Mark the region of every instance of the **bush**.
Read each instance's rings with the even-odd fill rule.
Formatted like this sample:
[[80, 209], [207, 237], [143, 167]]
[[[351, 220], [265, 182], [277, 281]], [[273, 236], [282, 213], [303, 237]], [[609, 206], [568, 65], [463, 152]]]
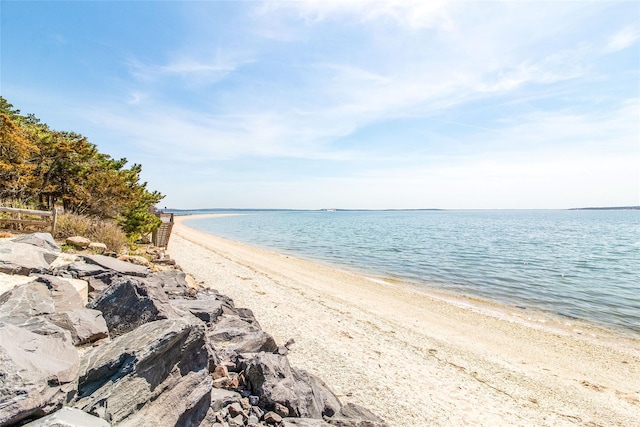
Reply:
[[81, 236], [89, 238], [90, 232], [95, 221], [86, 216], [71, 214], [60, 214], [57, 216], [56, 233], [56, 238], [63, 239], [74, 236]]
[[120, 253], [122, 253], [124, 248], [128, 246], [127, 237], [120, 227], [112, 221], [106, 221], [102, 220], [95, 223], [91, 236], [89, 238], [93, 241], [103, 242], [107, 247], [109, 251]]
[[56, 238], [61, 239], [65, 239], [72, 236], [80, 236], [85, 237], [94, 242], [100, 242], [105, 244], [109, 251], [121, 253], [127, 245], [127, 238], [124, 232], [114, 221], [97, 219], [75, 214], [59, 214], [56, 229]]

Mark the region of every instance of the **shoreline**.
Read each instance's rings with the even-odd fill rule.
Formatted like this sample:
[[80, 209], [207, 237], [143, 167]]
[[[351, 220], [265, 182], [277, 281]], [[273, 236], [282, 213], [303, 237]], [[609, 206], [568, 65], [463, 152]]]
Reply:
[[[384, 286], [395, 287], [406, 291], [424, 295], [430, 298], [438, 299], [465, 309], [476, 310], [483, 314], [509, 321], [518, 322], [530, 327], [567, 335], [596, 342], [601, 339], [605, 342], [623, 340], [630, 341], [628, 347], [636, 356], [640, 357], [640, 332], [620, 326], [616, 327], [585, 319], [568, 316], [535, 307], [519, 305], [471, 293], [461, 294], [454, 290], [436, 286], [431, 286], [427, 283], [410, 282], [399, 278], [385, 276], [360, 268], [344, 265], [334, 265], [330, 260], [318, 259], [298, 254], [289, 254], [270, 247], [241, 242], [228, 238], [207, 233], [184, 224], [186, 226], [202, 233], [242, 245], [289, 257], [295, 258], [311, 263], [357, 275]], [[176, 221], [182, 223], [186, 221], [210, 218], [247, 215], [247, 213], [213, 213], [211, 214], [197, 214], [175, 215]]]
[[640, 351], [637, 339], [616, 336], [615, 332], [565, 319], [555, 322], [528, 311], [514, 312], [514, 308], [488, 302], [415, 289], [408, 286], [245, 245], [189, 228], [183, 221], [226, 214], [177, 216], [169, 251], [176, 261], [199, 280], [233, 298], [237, 305], [252, 308], [263, 327], [281, 344], [293, 337], [296, 342], [289, 356], [294, 364], [319, 376], [343, 399], [373, 408], [392, 425], [570, 425], [592, 423], [607, 425], [629, 425], [640, 419], [640, 391], [632, 379], [640, 377]]

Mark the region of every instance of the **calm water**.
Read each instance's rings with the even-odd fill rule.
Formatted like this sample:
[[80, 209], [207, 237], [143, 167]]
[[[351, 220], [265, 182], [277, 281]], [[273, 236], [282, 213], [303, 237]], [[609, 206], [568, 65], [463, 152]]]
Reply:
[[368, 272], [374, 275], [399, 279], [526, 308], [541, 309], [565, 316], [587, 320], [615, 329], [636, 333], [640, 332], [640, 211], [404, 211], [382, 212], [298, 212], [254, 212], [247, 215], [193, 220], [188, 225], [206, 232], [262, 247]]

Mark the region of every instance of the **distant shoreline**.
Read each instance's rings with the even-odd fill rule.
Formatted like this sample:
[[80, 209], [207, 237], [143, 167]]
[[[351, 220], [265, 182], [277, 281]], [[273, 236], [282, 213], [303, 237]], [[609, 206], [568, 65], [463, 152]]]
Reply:
[[573, 208], [567, 210], [640, 210], [640, 206], [622, 206], [620, 207], [593, 207]]
[[429, 212], [452, 211], [543, 211], [547, 210], [558, 211], [597, 210], [640, 210], [640, 205], [638, 206], [628, 206], [594, 207], [562, 208], [555, 209], [551, 208], [513, 209], [508, 208], [488, 209], [455, 209], [435, 208], [381, 209], [343, 209], [339, 208], [305, 209], [292, 209], [276, 208], [272, 209], [266, 208], [214, 208], [192, 209], [183, 209], [165, 208], [163, 211], [167, 213], [173, 213], [180, 216], [207, 213], [211, 214], [233, 212], [330, 212], [418, 212], [422, 211]]

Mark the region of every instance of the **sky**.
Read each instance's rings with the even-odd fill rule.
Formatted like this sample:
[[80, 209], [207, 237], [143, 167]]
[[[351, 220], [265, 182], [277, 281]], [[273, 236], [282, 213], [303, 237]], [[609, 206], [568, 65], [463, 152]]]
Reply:
[[149, 187], [166, 195], [159, 207], [190, 209], [204, 208], [381, 209], [518, 209], [640, 205], [640, 4], [636, 1], [531, 1], [353, 0], [331, 1], [0, 1], [0, 94], [24, 113], [33, 113], [53, 129], [82, 133], [102, 152], [140, 164]]

